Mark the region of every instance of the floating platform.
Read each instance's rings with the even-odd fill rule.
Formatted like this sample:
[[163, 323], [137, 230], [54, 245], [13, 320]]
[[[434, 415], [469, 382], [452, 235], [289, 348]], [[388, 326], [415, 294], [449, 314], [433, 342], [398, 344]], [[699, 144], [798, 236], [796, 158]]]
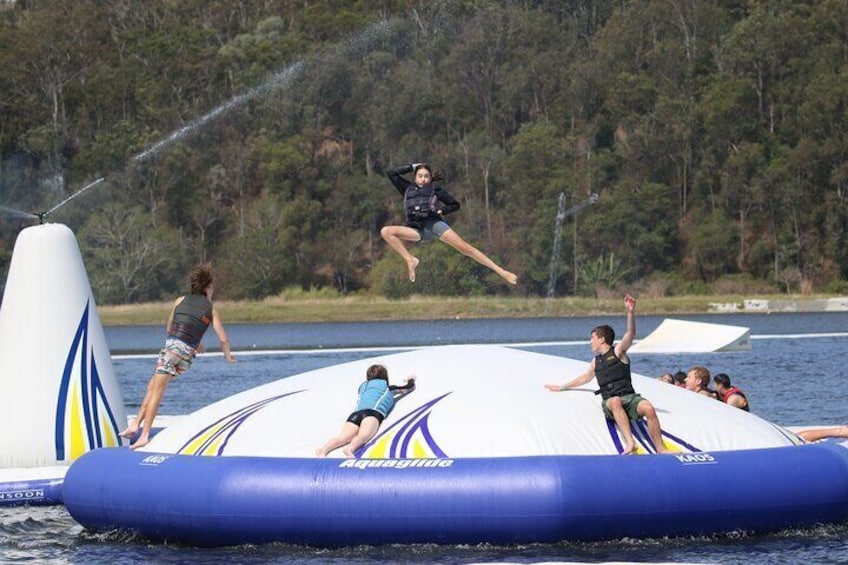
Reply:
[[[632, 422], [639, 454], [623, 456], [621, 431], [604, 418], [593, 381], [577, 390], [557, 393], [544, 389], [546, 383], [562, 383], [586, 369], [586, 362], [494, 346], [448, 346], [406, 352], [347, 363], [293, 376], [240, 393], [204, 408], [169, 426], [141, 450], [96, 449], [72, 464], [64, 483], [64, 501], [71, 515], [88, 529], [136, 532], [150, 538], [204, 546], [270, 542], [331, 546], [401, 543], [523, 543], [698, 535], [735, 531], [769, 531], [848, 519], [848, 449], [833, 441], [806, 446], [793, 432], [733, 407], [647, 377], [634, 375], [634, 388], [654, 403], [661, 421], [666, 454], [657, 455], [643, 422]], [[394, 383], [401, 384], [409, 374], [417, 375], [417, 390], [401, 399], [373, 439], [348, 460], [338, 450], [326, 458], [315, 458], [314, 451], [337, 432], [353, 408], [356, 390], [370, 364], [385, 364]], [[703, 488], [732, 481], [733, 489]]]
[[28, 505], [32, 506], [51, 505], [59, 505], [63, 503], [62, 492], [63, 481], [68, 468], [67, 466], [46, 466], [31, 468], [12, 468], [0, 469], [0, 506], [17, 506]]
[[746, 327], [671, 319], [664, 319], [654, 332], [642, 339], [637, 341], [629, 348], [628, 353], [696, 353], [742, 351], [751, 349], [750, 329]]

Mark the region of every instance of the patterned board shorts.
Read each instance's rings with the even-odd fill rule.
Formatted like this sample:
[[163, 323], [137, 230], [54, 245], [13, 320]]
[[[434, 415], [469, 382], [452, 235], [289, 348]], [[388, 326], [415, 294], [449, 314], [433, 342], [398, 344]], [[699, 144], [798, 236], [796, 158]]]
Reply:
[[196, 349], [188, 345], [181, 340], [174, 338], [168, 338], [165, 343], [164, 347], [160, 350], [155, 369], [154, 374], [166, 375], [173, 378], [183, 373], [189, 369], [196, 354]]

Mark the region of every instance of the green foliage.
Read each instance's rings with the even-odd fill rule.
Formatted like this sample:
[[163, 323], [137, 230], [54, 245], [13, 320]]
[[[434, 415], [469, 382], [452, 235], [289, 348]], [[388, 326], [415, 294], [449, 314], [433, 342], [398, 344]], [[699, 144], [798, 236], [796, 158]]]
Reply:
[[182, 281], [191, 265], [180, 249], [177, 233], [167, 227], [155, 227], [150, 216], [137, 206], [127, 206], [123, 203], [113, 202], [106, 205], [89, 219], [78, 235], [93, 292], [99, 303], [108, 304], [127, 302], [142, 302], [164, 299], [161, 288], [182, 289]]
[[[190, 264], [213, 259], [225, 295], [249, 298], [275, 296], [287, 288], [326, 288], [345, 293], [363, 290], [398, 298], [412, 293], [470, 295], [510, 292], [545, 295], [551, 270], [559, 194], [570, 207], [598, 193], [599, 202], [562, 221], [555, 293], [596, 293], [609, 286], [640, 280], [662, 294], [704, 293], [708, 287], [786, 290], [836, 288], [848, 273], [848, 120], [844, 29], [848, 4], [838, 0], [815, 2], [684, 2], [672, 9], [662, 2], [526, 2], [445, 0], [410, 7], [409, 2], [351, 0], [324, 2], [194, 0], [102, 3], [91, 0], [43, 0], [0, 10], [0, 117], [0, 204], [15, 209], [48, 209], [89, 179], [108, 176], [97, 194], [70, 202], [59, 218], [77, 232], [99, 303], [126, 302], [173, 296]], [[399, 221], [399, 196], [382, 175], [383, 167], [423, 159], [446, 172], [445, 186], [464, 206], [450, 221], [462, 236], [521, 277], [518, 289], [507, 289], [496, 275], [439, 243], [413, 246], [423, 262], [417, 283], [409, 285], [402, 262], [379, 237], [380, 226]], [[0, 253], [8, 255], [20, 224], [1, 222]]]
[[400, 257], [393, 253], [377, 263], [371, 273], [372, 288], [376, 293], [392, 298], [400, 298], [418, 294], [450, 296], [474, 296], [496, 291], [497, 287], [502, 285], [501, 279], [482, 266], [470, 259], [458, 253], [452, 248], [438, 241], [414, 244], [409, 250], [420, 260], [416, 273], [416, 281], [412, 284], [407, 277], [406, 265]]
[[623, 266], [622, 262], [616, 258], [614, 253], [610, 253], [606, 256], [600, 256], [595, 260], [584, 263], [580, 269], [580, 290], [582, 295], [590, 295], [598, 297], [602, 289], [614, 290], [618, 289], [632, 271]]

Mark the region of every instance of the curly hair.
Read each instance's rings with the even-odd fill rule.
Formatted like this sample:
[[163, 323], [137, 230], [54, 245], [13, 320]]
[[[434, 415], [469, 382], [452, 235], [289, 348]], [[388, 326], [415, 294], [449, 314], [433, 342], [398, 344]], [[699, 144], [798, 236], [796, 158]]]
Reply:
[[207, 263], [205, 264], [197, 265], [192, 270], [190, 277], [191, 294], [205, 294], [207, 288], [213, 283], [212, 268], [211, 264]]

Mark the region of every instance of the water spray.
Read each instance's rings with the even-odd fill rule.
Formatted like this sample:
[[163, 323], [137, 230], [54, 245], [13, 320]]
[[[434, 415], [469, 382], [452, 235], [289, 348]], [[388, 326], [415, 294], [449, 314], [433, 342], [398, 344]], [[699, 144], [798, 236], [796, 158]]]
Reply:
[[[181, 140], [201, 127], [258, 97], [269, 93], [275, 88], [288, 85], [303, 75], [310, 64], [320, 68], [338, 58], [365, 52], [382, 39], [395, 27], [399, 20], [381, 20], [344, 42], [336, 49], [327, 54], [305, 61], [298, 61], [275, 73], [262, 83], [218, 106], [206, 114], [195, 119], [156, 142], [141, 152], [130, 158], [130, 161], [141, 162], [151, 158], [176, 142]], [[48, 210], [40, 212], [29, 212], [0, 205], [0, 212], [10, 216], [27, 219], [36, 219], [43, 224], [47, 217], [78, 196], [105, 180], [101, 177], [85, 186]]]
[[147, 160], [174, 143], [184, 138], [203, 126], [260, 96], [267, 94], [276, 88], [288, 86], [294, 81], [304, 75], [309, 65], [320, 67], [333, 62], [334, 59], [364, 52], [387, 35], [395, 26], [396, 20], [381, 20], [348, 40], [328, 54], [304, 61], [298, 61], [275, 73], [262, 83], [220, 105], [204, 115], [196, 118], [183, 127], [173, 132], [133, 157], [131, 161], [141, 162]]
[[44, 223], [47, 217], [81, 194], [104, 181], [106, 177], [102, 177], [86, 185], [63, 200], [48, 210], [37, 212], [28, 212], [11, 208], [0, 206], [0, 211], [15, 217], [31, 219], [38, 219], [40, 224]]

